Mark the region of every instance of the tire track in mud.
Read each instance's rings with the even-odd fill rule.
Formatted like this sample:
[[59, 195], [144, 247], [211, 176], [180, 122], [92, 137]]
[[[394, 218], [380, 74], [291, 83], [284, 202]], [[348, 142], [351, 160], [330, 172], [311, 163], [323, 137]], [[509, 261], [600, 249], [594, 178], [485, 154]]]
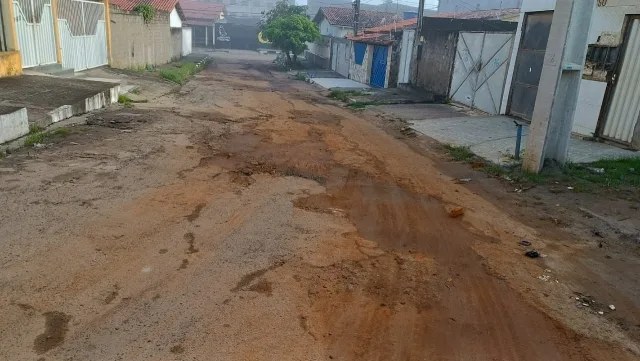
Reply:
[[[347, 139], [342, 140], [376, 169], [375, 175], [337, 163], [333, 152], [343, 150], [330, 147], [323, 138], [328, 134], [339, 138], [343, 117], [323, 109], [300, 111], [289, 101], [289, 121], [306, 125], [308, 129], [307, 141], [275, 144], [269, 141], [272, 130], [258, 130], [254, 124], [244, 132], [231, 135], [219, 151], [227, 156], [212, 155], [213, 162], [231, 171], [251, 169], [250, 173], [271, 169], [271, 174], [300, 177], [319, 181], [327, 187], [326, 193], [299, 198], [295, 203], [295, 207], [316, 212], [333, 213], [339, 208], [355, 226], [362, 237], [378, 244], [388, 254], [379, 257], [386, 259], [392, 254], [425, 256], [436, 261], [433, 272], [421, 275], [419, 282], [427, 285], [419, 300], [407, 306], [406, 301], [383, 301], [389, 297], [362, 289], [344, 288], [339, 280], [346, 275], [337, 275], [325, 285], [330, 294], [313, 291], [315, 279], [309, 279], [311, 315], [305, 317], [305, 330], [326, 344], [331, 355], [340, 359], [359, 359], [382, 360], [395, 359], [422, 360], [425, 354], [438, 359], [458, 359], [473, 355], [484, 360], [538, 360], [543, 359], [566, 360], [588, 357], [590, 350], [583, 350], [579, 337], [529, 303], [494, 273], [489, 271], [485, 260], [471, 248], [477, 242], [501, 242], [470, 232], [461, 220], [448, 217], [441, 200], [409, 191], [398, 185], [377, 159]], [[385, 282], [373, 289], [395, 290], [394, 282], [407, 282], [401, 278]], [[409, 330], [395, 325], [403, 320], [415, 320]], [[297, 265], [311, 274], [319, 273], [307, 265]], [[386, 263], [380, 270], [384, 272], [394, 272]], [[257, 134], [262, 135], [259, 142], [250, 141]], [[359, 264], [350, 264], [345, 267], [364, 268]], [[237, 145], [252, 143], [248, 150]], [[361, 273], [359, 277], [370, 277]]]

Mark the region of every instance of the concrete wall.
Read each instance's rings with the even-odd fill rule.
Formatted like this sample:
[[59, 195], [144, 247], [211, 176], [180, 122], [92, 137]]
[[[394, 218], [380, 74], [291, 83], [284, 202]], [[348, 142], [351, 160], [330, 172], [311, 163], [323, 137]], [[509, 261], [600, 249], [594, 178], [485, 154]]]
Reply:
[[371, 68], [373, 57], [374, 45], [367, 45], [365, 53], [362, 64], [360, 65], [355, 62], [355, 45], [352, 49], [352, 53], [349, 73], [352, 80], [365, 84], [370, 84]]
[[180, 18], [179, 14], [178, 14], [176, 9], [175, 8], [171, 11], [170, 16], [170, 27], [175, 28], [181, 28], [182, 26], [182, 21]]
[[414, 56], [417, 60], [412, 77], [412, 84], [427, 91], [432, 92], [436, 97], [448, 97], [455, 56], [458, 36], [456, 32], [438, 31], [429, 31], [423, 34], [424, 41], [418, 51]]
[[321, 35], [326, 35], [334, 37], [342, 38], [348, 35], [353, 33], [353, 28], [335, 26], [331, 25], [326, 19], [323, 19], [319, 26], [319, 30]]
[[18, 51], [9, 51], [7, 52], [0, 52], [0, 77], [17, 76], [22, 74], [21, 56]]
[[[596, 44], [600, 40], [600, 44], [611, 45], [621, 45], [623, 38], [623, 26], [626, 14], [640, 14], [640, 2], [632, 0], [608, 0], [606, 5], [596, 7], [593, 16], [588, 38], [589, 44]], [[575, 114], [572, 131], [578, 134], [590, 136], [594, 134], [599, 118], [605, 94], [607, 83], [601, 80], [594, 80], [585, 72], [580, 87], [578, 98], [578, 104]], [[516, 59], [522, 33], [523, 20], [526, 12], [551, 11], [555, 9], [555, 0], [524, 0], [522, 5], [520, 21], [516, 36], [514, 48], [511, 57], [511, 62], [507, 78], [501, 109], [502, 114], [506, 113], [509, 93], [511, 88]]]
[[28, 117], [26, 108], [17, 108], [9, 109], [0, 106], [0, 144], [16, 139], [29, 133]]
[[457, 12], [461, 12], [475, 10], [489, 10], [496, 9], [519, 8], [524, 0], [469, 0], [465, 1], [455, 0], [439, 0], [438, 13]]
[[156, 11], [153, 18], [149, 24], [145, 24], [144, 20], [141, 15], [135, 12], [128, 13], [112, 5], [111, 9], [112, 67], [121, 68], [132, 68], [150, 65], [159, 65], [171, 61], [175, 53], [175, 47], [169, 24], [169, 13]]
[[170, 28], [171, 40], [171, 60], [179, 60], [182, 56], [182, 28]]

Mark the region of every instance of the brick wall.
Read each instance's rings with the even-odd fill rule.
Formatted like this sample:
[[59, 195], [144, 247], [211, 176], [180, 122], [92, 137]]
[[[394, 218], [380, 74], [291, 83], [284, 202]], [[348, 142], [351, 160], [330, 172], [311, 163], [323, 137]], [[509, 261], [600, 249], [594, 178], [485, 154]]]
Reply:
[[[135, 68], [150, 65], [158, 65], [170, 62], [172, 58], [176, 57], [176, 50], [182, 45], [173, 45], [179, 43], [172, 34], [169, 23], [169, 12], [156, 11], [153, 18], [149, 24], [145, 23], [141, 15], [135, 12], [126, 12], [112, 5], [111, 9], [112, 67], [121, 68]], [[178, 58], [181, 51], [177, 50]]]

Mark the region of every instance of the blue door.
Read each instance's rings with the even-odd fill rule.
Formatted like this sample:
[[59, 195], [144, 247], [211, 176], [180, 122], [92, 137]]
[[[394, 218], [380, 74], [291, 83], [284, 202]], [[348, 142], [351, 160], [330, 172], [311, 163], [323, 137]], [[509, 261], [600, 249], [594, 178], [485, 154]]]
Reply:
[[372, 65], [371, 79], [370, 83], [372, 87], [384, 88], [385, 84], [385, 80], [387, 67], [387, 63], [388, 47], [379, 46], [375, 46], [374, 49]]

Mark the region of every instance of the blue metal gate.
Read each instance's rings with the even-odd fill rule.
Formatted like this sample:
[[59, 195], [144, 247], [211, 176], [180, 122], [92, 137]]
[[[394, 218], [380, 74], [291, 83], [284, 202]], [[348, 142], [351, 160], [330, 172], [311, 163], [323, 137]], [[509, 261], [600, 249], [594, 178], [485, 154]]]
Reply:
[[388, 47], [380, 46], [375, 46], [374, 48], [372, 65], [371, 78], [370, 84], [374, 87], [383, 88], [385, 87], [385, 80], [387, 67], [387, 63]]

